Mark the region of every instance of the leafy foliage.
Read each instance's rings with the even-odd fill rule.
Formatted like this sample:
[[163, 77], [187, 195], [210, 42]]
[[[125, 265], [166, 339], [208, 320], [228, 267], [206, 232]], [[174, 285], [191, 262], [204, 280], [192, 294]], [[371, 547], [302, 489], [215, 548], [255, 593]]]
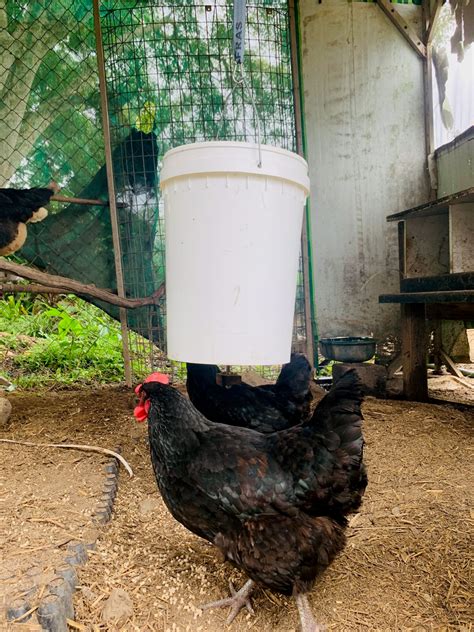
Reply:
[[26, 297], [18, 299], [11, 296], [0, 302], [0, 330], [4, 333], [0, 339], [0, 356], [11, 380], [21, 386], [44, 386], [50, 384], [95, 384], [123, 380], [123, 363], [120, 328], [117, 323], [97, 308], [71, 296], [61, 299], [53, 308], [40, 298], [33, 299]]

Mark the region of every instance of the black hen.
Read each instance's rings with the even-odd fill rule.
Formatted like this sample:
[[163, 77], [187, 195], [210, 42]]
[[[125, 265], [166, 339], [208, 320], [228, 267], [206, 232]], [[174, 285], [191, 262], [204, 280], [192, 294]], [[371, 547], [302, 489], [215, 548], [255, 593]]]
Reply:
[[158, 485], [167, 506], [175, 518], [191, 531], [217, 546], [228, 560], [251, 578], [235, 596], [207, 606], [233, 605], [229, 622], [246, 602], [255, 581], [277, 592], [296, 597], [303, 630], [307, 632], [319, 629], [312, 616], [304, 593], [311, 588], [316, 578], [342, 549], [345, 543], [346, 514], [359, 507], [367, 482], [363, 454], [361, 396], [355, 373], [347, 372], [318, 405], [311, 419], [296, 427], [266, 435], [247, 429], [212, 423], [202, 416], [185, 397], [171, 387], [155, 382], [142, 384], [141, 391], [147, 399], [151, 458]]
[[57, 188], [54, 183], [47, 188], [16, 189], [10, 188], [0, 188], [0, 255], [9, 255], [22, 247], [26, 240], [27, 234], [26, 224], [30, 222], [34, 223], [43, 220], [47, 215], [47, 210], [42, 207], [47, 204]]
[[187, 363], [187, 391], [194, 406], [208, 419], [215, 422], [248, 428], [264, 433], [270, 433], [294, 426], [309, 417], [312, 397], [310, 389], [312, 368], [304, 355], [294, 354], [289, 363], [285, 364], [275, 384], [255, 387], [243, 383], [227, 387], [219, 386], [216, 382], [216, 377], [219, 370], [217, 366]]

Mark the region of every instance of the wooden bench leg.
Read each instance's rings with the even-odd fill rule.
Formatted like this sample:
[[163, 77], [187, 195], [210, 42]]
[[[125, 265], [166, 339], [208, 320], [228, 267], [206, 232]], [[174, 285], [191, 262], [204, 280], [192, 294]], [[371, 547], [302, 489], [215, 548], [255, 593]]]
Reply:
[[428, 386], [426, 361], [427, 349], [425, 314], [425, 304], [401, 304], [402, 351], [404, 395], [408, 400], [425, 401], [428, 399]]

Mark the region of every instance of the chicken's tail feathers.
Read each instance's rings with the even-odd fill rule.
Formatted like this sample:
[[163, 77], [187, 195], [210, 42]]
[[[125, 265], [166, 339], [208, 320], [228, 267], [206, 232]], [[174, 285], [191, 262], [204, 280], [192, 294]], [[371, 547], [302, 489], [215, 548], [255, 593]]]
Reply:
[[363, 416], [361, 408], [363, 397], [359, 377], [353, 369], [345, 373], [318, 405], [314, 412], [312, 424], [323, 433], [325, 446], [331, 451], [337, 451], [339, 458], [344, 464], [344, 469], [347, 479], [344, 494], [338, 498], [338, 502], [345, 504], [348, 511], [355, 511], [360, 505], [367, 483], [367, 475], [363, 460], [364, 439], [362, 429]]
[[216, 376], [219, 371], [219, 367], [215, 365], [202, 364], [192, 363], [186, 363], [187, 371], [187, 378], [188, 382], [196, 382], [200, 384], [209, 383], [216, 384]]
[[318, 429], [326, 436], [328, 441], [336, 444], [344, 450], [347, 454], [357, 458], [361, 457], [363, 445], [362, 424], [363, 417], [361, 408], [363, 397], [359, 379], [355, 370], [351, 369], [342, 376], [333, 386], [324, 398], [318, 404], [311, 419], [307, 423]]
[[303, 354], [293, 354], [289, 363], [284, 364], [275, 385], [279, 389], [284, 390], [286, 394], [294, 399], [304, 399], [307, 395], [309, 391], [309, 387], [312, 376], [312, 369], [311, 365], [307, 359]]

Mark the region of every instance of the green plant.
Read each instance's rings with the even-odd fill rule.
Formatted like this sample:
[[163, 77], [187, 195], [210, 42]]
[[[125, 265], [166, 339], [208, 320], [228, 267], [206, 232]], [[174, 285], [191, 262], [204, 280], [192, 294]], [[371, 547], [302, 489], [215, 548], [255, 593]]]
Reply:
[[56, 384], [68, 385], [75, 383], [89, 384], [119, 381], [123, 378], [123, 363], [120, 328], [116, 322], [99, 309], [71, 295], [61, 300], [53, 308], [40, 298], [32, 299], [26, 295], [20, 298], [9, 297], [0, 302], [0, 328], [3, 333], [0, 339], [0, 351], [9, 377], [19, 385], [25, 387]]

